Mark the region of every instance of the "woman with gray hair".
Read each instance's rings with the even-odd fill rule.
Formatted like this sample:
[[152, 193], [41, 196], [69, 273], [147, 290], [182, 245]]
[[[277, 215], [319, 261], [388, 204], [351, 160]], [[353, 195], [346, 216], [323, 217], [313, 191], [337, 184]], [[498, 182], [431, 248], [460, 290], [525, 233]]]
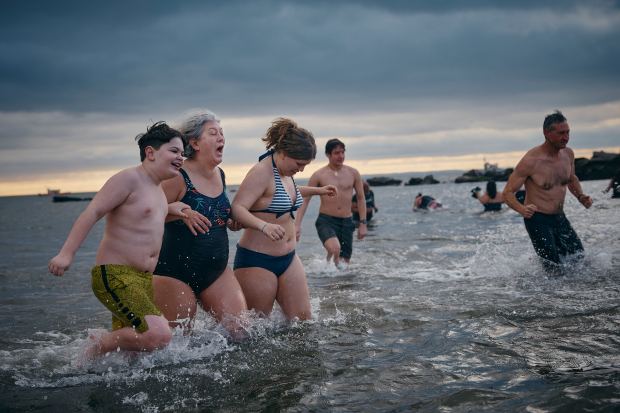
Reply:
[[228, 264], [229, 248], [227, 229], [236, 230], [241, 229], [231, 217], [231, 206], [226, 193], [225, 175], [218, 165], [222, 162], [225, 139], [219, 119], [209, 110], [191, 116], [184, 121], [179, 129], [186, 137], [188, 144], [186, 150], [186, 159], [178, 177], [162, 182], [169, 205], [179, 201], [191, 208], [182, 210], [188, 218], [170, 217], [176, 219], [166, 223], [163, 242], [153, 281], [155, 302], [174, 327], [180, 319], [194, 319], [198, 300], [204, 310], [213, 314], [227, 329], [235, 339], [243, 337], [243, 325], [239, 318], [247, 307], [243, 293], [239, 284]]
[[301, 171], [316, 157], [316, 147], [313, 135], [290, 119], [280, 118], [274, 121], [263, 139], [268, 150], [250, 170], [239, 187], [232, 206], [235, 218], [246, 228], [238, 244], [234, 264], [234, 272], [243, 289], [249, 307], [265, 317], [271, 313], [274, 302], [277, 301], [287, 319], [311, 319], [311, 310], [306, 275], [300, 259], [295, 252], [296, 234], [294, 212], [303, 204], [303, 197], [318, 195], [335, 196], [336, 188], [332, 185], [321, 187], [298, 187], [292, 178], [294, 174]]

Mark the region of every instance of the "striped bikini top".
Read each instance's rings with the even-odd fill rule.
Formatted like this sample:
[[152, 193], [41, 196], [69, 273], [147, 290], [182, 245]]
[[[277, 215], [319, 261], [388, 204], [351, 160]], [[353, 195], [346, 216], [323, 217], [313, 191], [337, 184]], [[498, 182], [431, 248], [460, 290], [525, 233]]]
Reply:
[[289, 212], [293, 220], [295, 217], [293, 213], [303, 205], [303, 199], [298, 187], [292, 177], [296, 195], [295, 196], [295, 203], [293, 203], [289, 195], [285, 189], [275, 163], [274, 157], [273, 156], [275, 151], [271, 150], [259, 157], [259, 161], [270, 155], [272, 159], [272, 165], [275, 183], [275, 191], [271, 203], [266, 209], [260, 210], [254, 210], [249, 212], [263, 212], [276, 214], [276, 219]]

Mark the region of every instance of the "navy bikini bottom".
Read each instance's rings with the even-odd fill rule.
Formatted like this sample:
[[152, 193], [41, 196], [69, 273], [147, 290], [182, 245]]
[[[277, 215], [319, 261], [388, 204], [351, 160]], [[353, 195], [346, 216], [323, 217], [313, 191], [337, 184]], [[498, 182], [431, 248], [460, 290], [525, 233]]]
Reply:
[[290, 266], [295, 256], [295, 250], [293, 250], [287, 254], [282, 256], [273, 256], [244, 248], [237, 244], [237, 248], [234, 263], [233, 269], [244, 268], [257, 267], [265, 269], [273, 273], [278, 277], [282, 275]]

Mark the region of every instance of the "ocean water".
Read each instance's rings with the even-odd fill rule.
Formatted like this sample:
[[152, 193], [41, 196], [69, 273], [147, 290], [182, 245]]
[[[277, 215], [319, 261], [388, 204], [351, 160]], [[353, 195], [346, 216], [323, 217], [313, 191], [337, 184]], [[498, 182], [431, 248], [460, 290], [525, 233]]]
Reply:
[[[364, 241], [355, 241], [351, 266], [340, 270], [324, 264], [324, 253], [314, 229], [319, 200], [313, 200], [303, 226], [303, 237], [297, 249], [308, 275], [314, 317], [312, 321], [288, 324], [277, 307], [268, 320], [250, 315], [250, 338], [242, 343], [230, 343], [211, 316], [200, 311], [194, 331], [188, 336], [176, 330], [170, 347], [151, 354], [114, 353], [92, 363], [81, 364], [79, 358], [89, 331], [109, 327], [110, 315], [90, 292], [89, 275], [103, 227], [100, 222], [86, 240], [69, 272], [60, 279], [47, 274], [46, 264], [62, 245], [72, 223], [87, 203], [54, 204], [49, 197], [0, 197], [0, 411], [83, 412], [249, 411], [336, 412], [614, 412], [620, 411], [620, 201], [601, 193], [607, 182], [589, 181], [582, 184], [596, 202], [588, 211], [569, 196], [565, 211], [587, 249], [584, 261], [567, 264], [565, 276], [546, 276], [530, 244], [521, 219], [514, 211], [481, 214], [481, 206], [468, 195], [471, 185], [447, 183], [430, 186], [373, 188], [379, 209]], [[419, 191], [433, 195], [445, 205], [444, 211], [411, 212], [412, 198]], [[239, 234], [231, 233], [232, 254]]]

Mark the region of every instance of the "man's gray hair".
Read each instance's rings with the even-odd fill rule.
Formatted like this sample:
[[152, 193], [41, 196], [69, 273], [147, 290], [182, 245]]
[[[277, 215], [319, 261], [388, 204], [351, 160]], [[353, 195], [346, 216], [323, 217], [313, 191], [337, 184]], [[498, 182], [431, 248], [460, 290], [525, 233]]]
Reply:
[[179, 127], [179, 131], [185, 135], [188, 143], [185, 149], [185, 157], [190, 158], [194, 157], [195, 152], [190, 143], [192, 140], [196, 140], [200, 138], [203, 132], [205, 123], [212, 121], [219, 122], [220, 120], [214, 113], [208, 110], [204, 110], [193, 114], [186, 118]]

